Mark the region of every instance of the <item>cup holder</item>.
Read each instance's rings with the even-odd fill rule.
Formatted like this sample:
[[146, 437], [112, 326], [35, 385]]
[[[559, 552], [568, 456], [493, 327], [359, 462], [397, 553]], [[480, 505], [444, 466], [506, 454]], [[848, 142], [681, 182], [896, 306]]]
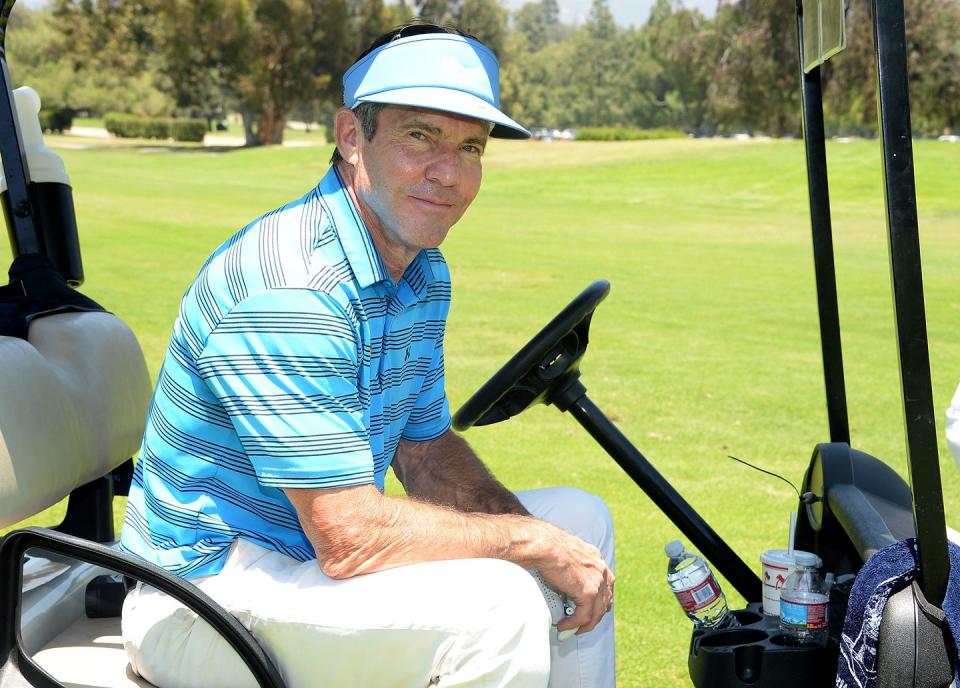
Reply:
[[732, 613], [741, 626], [749, 626], [760, 622], [764, 619], [761, 614], [747, 610], [734, 610]]
[[835, 638], [829, 638], [825, 646], [798, 642], [779, 629], [779, 618], [762, 615], [760, 603], [752, 603], [747, 609], [731, 610], [742, 626], [722, 629], [694, 629], [691, 641], [688, 666], [692, 683], [696, 688], [808, 688], [812, 686], [832, 686], [835, 682], [839, 648]]
[[744, 645], [763, 641], [768, 637], [767, 633], [761, 630], [745, 628], [723, 630], [704, 636], [700, 641], [700, 647], [728, 647]]
[[813, 648], [822, 647], [822, 644], [815, 641], [802, 641], [784, 634], [778, 634], [770, 637], [770, 642], [775, 645], [782, 647], [799, 648]]

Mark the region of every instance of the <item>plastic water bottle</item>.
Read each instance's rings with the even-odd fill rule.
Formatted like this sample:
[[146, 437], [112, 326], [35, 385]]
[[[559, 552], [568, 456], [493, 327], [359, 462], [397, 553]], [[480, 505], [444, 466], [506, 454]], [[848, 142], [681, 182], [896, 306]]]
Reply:
[[789, 642], [800, 645], [809, 644], [825, 645], [828, 635], [828, 611], [829, 595], [827, 586], [821, 577], [818, 570], [819, 560], [816, 555], [804, 552], [796, 552], [794, 568], [788, 575], [780, 592], [780, 627]]
[[667, 570], [667, 580], [675, 596], [686, 614], [694, 623], [697, 628], [724, 628], [740, 626], [735, 616], [729, 611], [725, 597], [708, 564], [700, 557], [693, 553], [686, 552], [681, 542], [674, 539], [663, 548], [669, 559]]

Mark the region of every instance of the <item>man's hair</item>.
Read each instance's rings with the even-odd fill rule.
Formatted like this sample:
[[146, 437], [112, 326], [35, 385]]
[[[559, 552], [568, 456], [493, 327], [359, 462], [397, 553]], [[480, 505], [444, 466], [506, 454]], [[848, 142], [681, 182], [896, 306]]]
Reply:
[[[359, 61], [378, 48], [394, 40], [423, 34], [438, 33], [450, 33], [476, 39], [472, 36], [451, 25], [440, 25], [417, 20], [408, 23], [394, 28], [378, 37], [356, 58], [355, 62]], [[370, 142], [376, 133], [379, 115], [387, 105], [382, 103], [360, 102], [352, 109], [360, 120], [365, 138]], [[336, 166], [343, 158], [335, 146], [330, 161], [331, 166]]]
[[[363, 133], [367, 141], [371, 141], [376, 132], [380, 112], [388, 106], [383, 103], [361, 102], [352, 110], [360, 121]], [[335, 166], [343, 159], [338, 149], [335, 146], [330, 161], [330, 165]]]

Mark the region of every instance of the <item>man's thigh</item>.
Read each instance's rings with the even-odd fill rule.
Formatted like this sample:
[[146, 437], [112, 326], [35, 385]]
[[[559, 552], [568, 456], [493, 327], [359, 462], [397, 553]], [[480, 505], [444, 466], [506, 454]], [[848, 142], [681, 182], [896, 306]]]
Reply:
[[[508, 562], [482, 559], [422, 563], [344, 580], [334, 580], [324, 575], [315, 561], [301, 563], [241, 540], [236, 544], [222, 573], [199, 582], [199, 587], [230, 611], [256, 635], [281, 668], [289, 685], [363, 686], [492, 685], [543, 686], [549, 669], [548, 614], [539, 591], [528, 573]], [[141, 638], [134, 666], [145, 678], [157, 677], [159, 685], [170, 685], [171, 663], [184, 662], [177, 675], [194, 675], [196, 685], [253, 685], [241, 663], [204, 622], [192, 623], [189, 610], [179, 611], [163, 622], [164, 632], [154, 625], [150, 634], [136, 629], [150, 624], [136, 621], [150, 616], [149, 605], [158, 601], [140, 592], [141, 611], [125, 609], [125, 634]], [[182, 661], [170, 656], [181, 652]]]

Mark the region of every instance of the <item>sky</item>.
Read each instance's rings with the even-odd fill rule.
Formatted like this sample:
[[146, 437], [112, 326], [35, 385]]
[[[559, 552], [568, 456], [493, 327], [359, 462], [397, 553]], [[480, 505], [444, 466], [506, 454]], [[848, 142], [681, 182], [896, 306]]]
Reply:
[[[655, 0], [608, 0], [609, 6], [617, 23], [622, 26], [638, 26], [645, 23], [651, 6]], [[592, 0], [558, 0], [561, 13], [560, 18], [563, 23], [579, 25], [583, 23], [588, 16]], [[688, 8], [700, 10], [710, 17], [714, 14], [717, 4], [717, 0], [683, 0], [683, 5]], [[511, 10], [517, 9], [529, 0], [506, 0]]]

